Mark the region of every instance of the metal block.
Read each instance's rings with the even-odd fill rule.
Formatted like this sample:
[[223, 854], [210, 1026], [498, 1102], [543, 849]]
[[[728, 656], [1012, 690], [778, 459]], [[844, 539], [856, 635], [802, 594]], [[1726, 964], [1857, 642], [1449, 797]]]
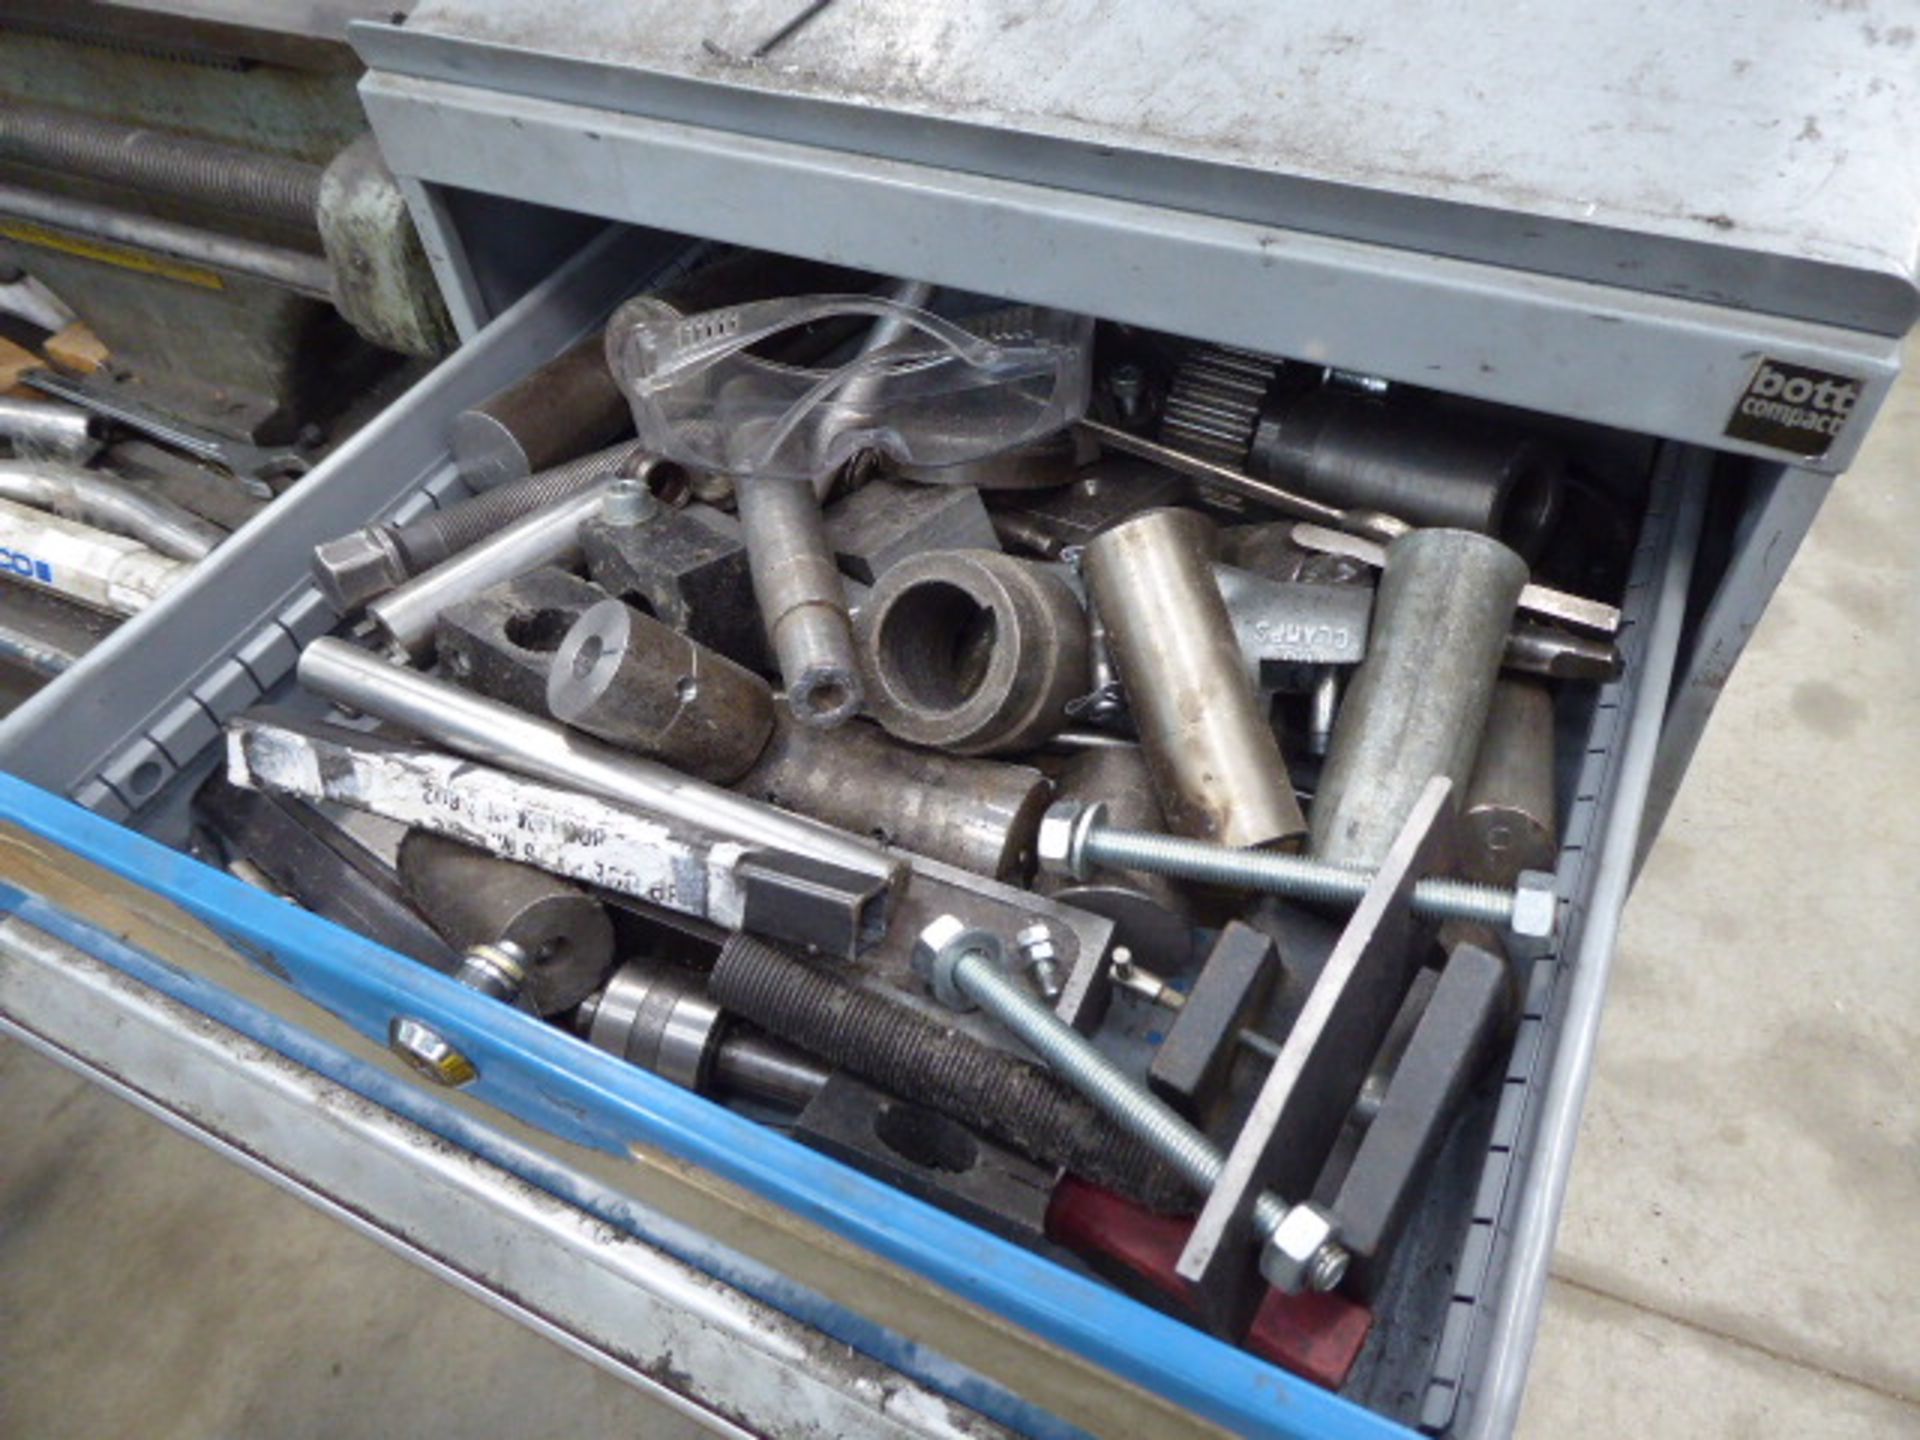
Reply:
[[807, 949], [831, 955], [850, 956], [872, 947], [885, 936], [887, 881], [882, 877], [840, 867], [807, 857], [772, 852], [745, 856], [736, 864], [734, 873], [742, 893], [742, 926], [755, 933], [780, 936]]
[[573, 624], [586, 611], [607, 598], [605, 591], [563, 570], [544, 566], [447, 608], [439, 617], [436, 644], [444, 673], [467, 688], [530, 713], [546, 715], [548, 675], [554, 653]]
[[1268, 935], [1233, 920], [1223, 929], [1149, 1065], [1146, 1081], [1151, 1089], [1204, 1129], [1217, 1108], [1238, 1051], [1240, 1030], [1257, 1022], [1268, 1003], [1281, 972], [1279, 949]]
[[1467, 1091], [1488, 1060], [1508, 1001], [1507, 965], [1503, 959], [1474, 945], [1454, 948], [1332, 1202], [1341, 1240], [1351, 1255], [1347, 1286], [1363, 1298], [1372, 1297], [1380, 1284], [1393, 1247], [1417, 1201], [1425, 1168], [1443, 1141]]
[[1429, 931], [1409, 909], [1413, 884], [1424, 875], [1444, 872], [1452, 841], [1449, 781], [1437, 777], [1423, 790], [1318, 978], [1264, 1081], [1181, 1256], [1177, 1272], [1191, 1283], [1205, 1322], [1221, 1334], [1243, 1335], [1263, 1292], [1255, 1261], [1254, 1203], [1267, 1189], [1293, 1200], [1307, 1196], [1360, 1092], [1420, 959], [1420, 945]]
[[662, 509], [640, 525], [614, 526], [592, 519], [581, 526], [581, 541], [590, 577], [603, 589], [749, 668], [765, 672], [774, 666], [759, 611], [749, 601], [752, 584], [745, 541], [738, 520], [710, 506], [695, 503], [679, 511]]
[[828, 539], [842, 571], [869, 586], [897, 561], [929, 550], [1000, 550], [1000, 543], [978, 491], [965, 485], [922, 484], [880, 477], [826, 509], [824, 516]]
[[1045, 1241], [1047, 1211], [1059, 1172], [984, 1138], [957, 1121], [927, 1107], [894, 1098], [847, 1073], [834, 1072], [792, 1125], [794, 1137], [921, 1199], [1019, 1243], [1038, 1246]]

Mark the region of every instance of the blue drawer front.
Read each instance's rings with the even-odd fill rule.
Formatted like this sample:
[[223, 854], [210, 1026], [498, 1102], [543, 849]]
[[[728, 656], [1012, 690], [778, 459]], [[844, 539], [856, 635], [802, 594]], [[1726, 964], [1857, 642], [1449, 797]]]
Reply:
[[[179, 906], [215, 930], [241, 953], [378, 1044], [395, 1013], [417, 1016], [455, 1040], [481, 1071], [471, 1093], [565, 1140], [626, 1156], [631, 1145], [651, 1146], [690, 1162], [1239, 1434], [1329, 1440], [1411, 1440], [1412, 1432], [1179, 1322], [923, 1203], [381, 947], [14, 777], [0, 774], [0, 816]], [[584, 1194], [566, 1170], [520, 1148], [489, 1147], [456, 1108], [206, 980], [106, 936], [36, 898], [0, 885], [0, 905], [240, 1032], [604, 1219], [640, 1234], [636, 1211], [602, 1213], [606, 1197]], [[1076, 1433], [986, 1380], [955, 1380], [953, 1365], [871, 1322], [689, 1233], [664, 1233], [650, 1212], [644, 1237], [792, 1315], [1013, 1428], [1044, 1437]]]

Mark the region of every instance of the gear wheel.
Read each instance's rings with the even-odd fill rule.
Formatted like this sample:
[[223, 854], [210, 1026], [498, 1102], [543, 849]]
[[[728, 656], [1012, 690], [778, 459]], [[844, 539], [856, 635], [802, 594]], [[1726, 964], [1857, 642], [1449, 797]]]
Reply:
[[1246, 467], [1260, 417], [1281, 366], [1273, 358], [1231, 348], [1207, 346], [1193, 350], [1175, 370], [1163, 411], [1160, 440], [1169, 446], [1239, 469]]

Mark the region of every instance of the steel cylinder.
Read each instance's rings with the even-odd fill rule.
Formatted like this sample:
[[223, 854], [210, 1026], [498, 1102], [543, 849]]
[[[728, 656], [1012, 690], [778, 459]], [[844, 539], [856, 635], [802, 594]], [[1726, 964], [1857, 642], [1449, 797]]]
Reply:
[[771, 690], [761, 677], [614, 598], [593, 605], [574, 622], [557, 650], [548, 676], [547, 705], [555, 719], [714, 783], [734, 782], [756, 763], [772, 732], [774, 712]]
[[10, 220], [32, 222], [81, 236], [150, 251], [267, 282], [316, 299], [332, 301], [333, 272], [325, 258], [298, 249], [246, 239], [210, 229], [160, 219], [139, 212], [80, 200], [20, 185], [0, 184], [0, 215]]
[[1436, 776], [1448, 777], [1460, 795], [1477, 754], [1519, 593], [1528, 580], [1528, 567], [1513, 550], [1490, 537], [1462, 530], [1434, 529], [1411, 532], [1390, 544], [1376, 600], [1368, 653], [1347, 687], [1316, 792], [1312, 817], [1313, 855], [1330, 862], [1378, 867], [1421, 790]]
[[1174, 833], [1234, 847], [1299, 848], [1307, 829], [1273, 730], [1249, 680], [1230, 617], [1212, 574], [1215, 527], [1196, 511], [1157, 508], [1103, 533], [1087, 546], [1083, 568], [1092, 601], [1103, 620], [1168, 828]]
[[1340, 506], [1381, 511], [1418, 526], [1468, 529], [1502, 538], [1523, 553], [1533, 553], [1559, 512], [1561, 465], [1554, 453], [1528, 437], [1475, 418], [1422, 413], [1333, 390], [1323, 390], [1275, 406], [1262, 416], [1249, 452], [1248, 467], [1255, 476], [1295, 487], [1314, 498]]
[[734, 787], [743, 794], [843, 828], [866, 833], [881, 842], [996, 879], [1022, 881], [1033, 872], [1035, 834], [1053, 790], [1041, 772], [1021, 765], [946, 755], [902, 744], [869, 723], [857, 721], [829, 731], [801, 725], [784, 713], [777, 713], [771, 739], [756, 765]]
[[596, 989], [614, 959], [614, 933], [605, 908], [578, 887], [548, 873], [422, 830], [411, 830], [399, 846], [396, 869], [409, 900], [452, 947], [464, 951], [505, 941], [516, 944], [529, 960], [521, 996], [538, 1014], [551, 1015], [573, 1008]]
[[1042, 743], [1068, 724], [1067, 702], [1086, 693], [1091, 683], [1090, 645], [1085, 615], [1064, 579], [1046, 568], [990, 551], [938, 551], [907, 558], [884, 573], [861, 608], [858, 631], [862, 659], [869, 679], [868, 710], [888, 732], [902, 740], [966, 755], [1017, 753]]
[[737, 483], [736, 496], [757, 605], [785, 687], [787, 707], [800, 722], [825, 728], [841, 724], [859, 712], [865, 694], [853, 640], [844, 583], [839, 573], [813, 488], [808, 482], [758, 478]]
[[603, 340], [597, 332], [486, 401], [455, 416], [450, 429], [451, 451], [460, 474], [474, 490], [483, 490], [542, 471], [602, 447], [631, 432], [632, 422], [628, 404], [606, 363]]
[[1463, 805], [1460, 853], [1462, 877], [1490, 884], [1510, 887], [1524, 870], [1552, 871], [1555, 867], [1558, 849], [1554, 787], [1555, 730], [1552, 692], [1542, 684], [1503, 677], [1496, 685]]
[[732, 1022], [708, 995], [696, 976], [656, 964], [631, 961], [617, 970], [603, 991], [584, 1002], [575, 1018], [575, 1028], [594, 1046], [697, 1092], [717, 1091], [798, 1111], [826, 1082], [828, 1070], [801, 1052]]

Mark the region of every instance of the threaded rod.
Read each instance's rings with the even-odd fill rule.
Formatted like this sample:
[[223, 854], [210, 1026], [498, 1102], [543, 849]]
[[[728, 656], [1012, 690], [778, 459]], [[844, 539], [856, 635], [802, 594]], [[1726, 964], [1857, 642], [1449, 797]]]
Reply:
[[314, 230], [323, 167], [198, 138], [114, 122], [80, 113], [6, 103], [0, 107], [0, 159], [154, 193]]
[[[1199, 840], [1097, 826], [1084, 837], [1083, 857], [1088, 865], [1166, 875], [1226, 887], [1255, 890], [1290, 898], [1331, 903], [1357, 904], [1372, 882], [1373, 872], [1271, 851], [1235, 850]], [[1502, 927], [1510, 927], [1514, 913], [1514, 894], [1496, 887], [1445, 878], [1424, 878], [1414, 885], [1411, 909], [1428, 918], [1456, 918]]]

